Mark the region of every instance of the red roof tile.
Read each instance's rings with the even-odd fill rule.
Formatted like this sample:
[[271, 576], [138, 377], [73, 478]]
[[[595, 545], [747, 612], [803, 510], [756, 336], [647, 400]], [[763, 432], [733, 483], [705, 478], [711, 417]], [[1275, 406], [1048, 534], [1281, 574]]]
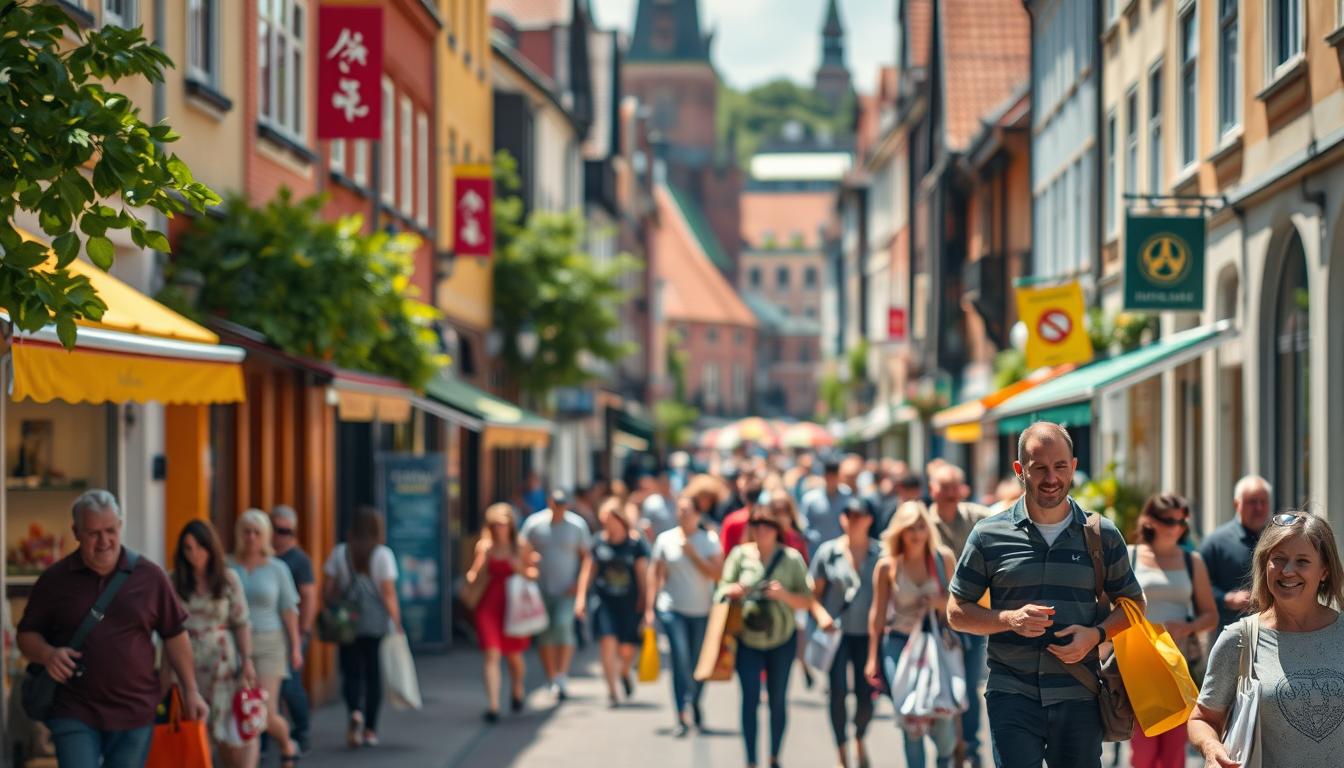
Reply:
[[489, 0], [490, 14], [508, 18], [517, 29], [532, 29], [569, 24], [572, 14], [573, 0]]
[[943, 0], [942, 46], [946, 143], [953, 151], [965, 149], [971, 139], [980, 131], [981, 120], [990, 118], [993, 110], [1002, 107], [1029, 75], [1030, 57], [1030, 20], [1021, 0]]
[[929, 62], [932, 36], [933, 0], [908, 0], [906, 7], [906, 31], [908, 48], [907, 55], [910, 68], [928, 67]]
[[804, 249], [820, 248], [819, 230], [833, 217], [835, 198], [834, 192], [746, 192], [741, 197], [741, 232], [743, 240], [749, 247], [764, 248], [767, 241], [773, 241], [776, 248], [792, 249], [795, 235], [801, 235]]
[[665, 186], [659, 186], [653, 192], [660, 222], [655, 235], [655, 271], [663, 286], [663, 316], [672, 321], [709, 323], [755, 328], [757, 324], [756, 318], [705, 253], [674, 197]]

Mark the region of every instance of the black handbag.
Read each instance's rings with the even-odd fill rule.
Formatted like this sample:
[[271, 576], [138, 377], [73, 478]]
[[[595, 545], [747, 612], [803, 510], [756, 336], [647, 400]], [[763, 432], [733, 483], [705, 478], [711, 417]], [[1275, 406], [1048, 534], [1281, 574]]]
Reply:
[[[26, 669], [26, 674], [22, 683], [21, 700], [24, 711], [34, 721], [45, 722], [50, 716], [60, 684], [49, 675], [44, 665], [31, 662]], [[109, 606], [137, 563], [140, 556], [126, 547], [125, 565], [115, 573], [77, 629], [66, 647], [78, 652], [94, 628], [104, 617]]]

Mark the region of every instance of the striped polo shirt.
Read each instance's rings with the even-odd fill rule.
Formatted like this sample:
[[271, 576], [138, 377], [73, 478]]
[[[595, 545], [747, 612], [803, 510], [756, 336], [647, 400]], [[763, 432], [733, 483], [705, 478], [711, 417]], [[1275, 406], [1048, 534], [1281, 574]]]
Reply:
[[[1054, 623], [1043, 637], [1027, 638], [1008, 630], [990, 635], [988, 645], [989, 668], [988, 691], [1023, 695], [1046, 705], [1093, 697], [1047, 648], [1054, 631], [1072, 625], [1094, 626], [1106, 617], [1098, 615], [1092, 559], [1087, 549], [1084, 530], [1087, 514], [1070, 498], [1072, 521], [1050, 546], [1027, 514], [1024, 498], [1010, 509], [979, 521], [969, 536], [950, 587], [951, 594], [966, 602], [976, 603], [988, 588], [994, 609], [1015, 610], [1031, 603], [1054, 607]], [[1131, 569], [1123, 536], [1111, 521], [1101, 519], [1104, 588], [1112, 600], [1121, 596], [1142, 599], [1142, 591]], [[1095, 650], [1083, 663], [1095, 669], [1097, 663]]]

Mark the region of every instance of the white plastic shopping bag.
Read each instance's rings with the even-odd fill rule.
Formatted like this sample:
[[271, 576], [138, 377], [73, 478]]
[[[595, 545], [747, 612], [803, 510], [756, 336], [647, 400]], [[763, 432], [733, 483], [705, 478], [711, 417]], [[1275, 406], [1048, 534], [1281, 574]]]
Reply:
[[931, 617], [933, 628], [931, 635], [935, 639], [933, 645], [936, 652], [938, 664], [938, 688], [933, 700], [933, 712], [935, 716], [952, 716], [965, 712], [969, 706], [965, 672], [964, 650], [957, 637]]
[[901, 654], [892, 686], [893, 698], [902, 728], [912, 735], [919, 736], [927, 734], [933, 720], [951, 717], [965, 711], [968, 705], [965, 677], [963, 652], [955, 637], [943, 629], [931, 611], [915, 628]]
[[829, 675], [842, 640], [842, 635], [838, 626], [831, 631], [826, 631], [819, 628], [813, 630], [810, 634], [804, 650], [804, 663], [821, 674]]
[[545, 605], [539, 588], [536, 583], [519, 574], [515, 574], [506, 581], [506, 612], [504, 634], [511, 637], [531, 637], [545, 630], [549, 623]]
[[422, 708], [421, 694], [413, 658], [406, 635], [401, 632], [393, 631], [384, 637], [380, 646], [380, 662], [388, 701], [396, 709], [409, 709], [418, 710]]

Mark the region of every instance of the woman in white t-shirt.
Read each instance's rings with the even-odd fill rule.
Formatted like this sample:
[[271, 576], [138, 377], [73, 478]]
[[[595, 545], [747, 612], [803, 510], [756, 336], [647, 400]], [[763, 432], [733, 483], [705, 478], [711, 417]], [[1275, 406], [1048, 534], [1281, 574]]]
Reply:
[[680, 738], [689, 732], [688, 715], [699, 729], [703, 727], [699, 700], [702, 685], [693, 679], [693, 672], [703, 643], [713, 590], [722, 573], [723, 553], [716, 533], [700, 528], [701, 515], [691, 494], [682, 493], [676, 504], [678, 526], [659, 535], [654, 543], [650, 559], [645, 622], [652, 627], [655, 614], [669, 640], [675, 712], [678, 720], [675, 733]]
[[325, 587], [325, 599], [329, 605], [342, 598], [359, 606], [355, 640], [339, 647], [339, 660], [342, 677], [342, 690], [349, 714], [347, 742], [350, 747], [378, 745], [376, 730], [379, 709], [383, 696], [379, 651], [382, 638], [390, 631], [402, 632], [396, 586], [398, 571], [395, 556], [383, 543], [384, 537], [382, 516], [375, 508], [363, 506], [357, 509], [345, 543], [336, 546], [325, 563], [323, 571], [328, 578]]

